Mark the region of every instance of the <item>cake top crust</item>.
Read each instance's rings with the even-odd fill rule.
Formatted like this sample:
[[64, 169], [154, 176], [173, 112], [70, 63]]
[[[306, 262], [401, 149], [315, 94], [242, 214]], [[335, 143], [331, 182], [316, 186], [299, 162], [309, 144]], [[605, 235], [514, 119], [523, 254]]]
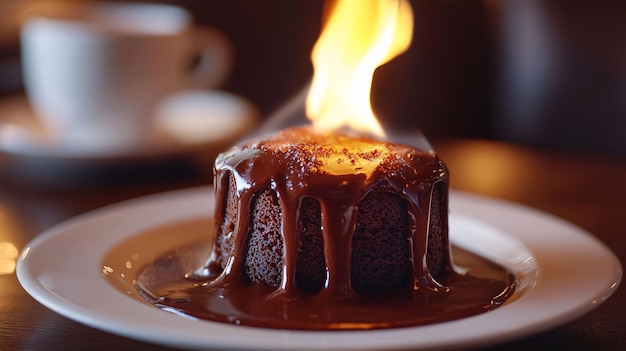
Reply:
[[311, 127], [297, 127], [282, 130], [263, 139], [242, 144], [219, 156], [216, 162], [216, 169], [230, 168], [249, 182], [257, 180], [264, 182], [268, 180], [264, 175], [277, 174], [276, 170], [281, 169], [283, 174], [292, 185], [299, 184], [306, 188], [312, 177], [331, 178], [340, 178], [346, 181], [359, 179], [363, 182], [369, 183], [382, 179], [402, 178], [404, 182], [411, 186], [424, 181], [430, 182], [447, 175], [445, 168], [433, 151], [424, 152], [408, 146], [344, 133], [322, 134], [314, 132]]

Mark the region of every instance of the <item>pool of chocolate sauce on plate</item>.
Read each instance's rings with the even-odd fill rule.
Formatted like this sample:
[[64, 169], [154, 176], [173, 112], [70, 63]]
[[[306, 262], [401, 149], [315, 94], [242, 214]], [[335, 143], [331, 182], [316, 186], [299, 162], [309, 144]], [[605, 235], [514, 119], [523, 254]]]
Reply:
[[[283, 296], [275, 294], [276, 289], [257, 283], [240, 283], [218, 288], [208, 288], [201, 282], [186, 278], [185, 274], [198, 268], [189, 264], [198, 262], [197, 256], [203, 252], [199, 247], [206, 247], [206, 242], [177, 248], [159, 257], [142, 269], [137, 278], [137, 288], [144, 298], [161, 309], [188, 317], [232, 324], [279, 329], [312, 330], [347, 330], [389, 328], [415, 326], [450, 321], [486, 312], [499, 306], [511, 296], [515, 289], [515, 277], [505, 269], [475, 254], [453, 246], [452, 254], [459, 273], [449, 275], [443, 283], [450, 289], [446, 292], [418, 291], [407, 291], [392, 293], [382, 293], [370, 296], [354, 296], [349, 299], [335, 299], [325, 294], [305, 294], [298, 296]], [[188, 229], [190, 222], [179, 224]], [[172, 233], [176, 233], [176, 226], [172, 226]]]

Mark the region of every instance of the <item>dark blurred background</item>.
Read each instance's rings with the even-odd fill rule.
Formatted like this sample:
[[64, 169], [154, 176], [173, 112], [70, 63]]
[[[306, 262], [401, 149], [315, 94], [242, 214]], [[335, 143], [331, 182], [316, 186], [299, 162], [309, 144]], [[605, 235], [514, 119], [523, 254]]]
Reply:
[[[396, 127], [417, 126], [429, 137], [461, 137], [506, 140], [535, 146], [605, 154], [626, 155], [626, 0], [569, 1], [541, 0], [411, 0], [415, 18], [414, 40], [409, 51], [380, 69], [375, 76], [373, 99], [374, 107], [384, 124]], [[169, 0], [156, 2], [177, 4], [190, 10], [198, 23], [219, 27], [232, 38], [236, 51], [235, 71], [224, 89], [240, 94], [257, 104], [265, 117], [270, 115], [308, 82], [312, 74], [309, 53], [321, 29], [322, 0], [237, 0], [219, 1]], [[0, 0], [0, 96], [22, 92], [19, 52], [19, 21], [29, 7], [44, 2], [61, 2], [65, 0]]]

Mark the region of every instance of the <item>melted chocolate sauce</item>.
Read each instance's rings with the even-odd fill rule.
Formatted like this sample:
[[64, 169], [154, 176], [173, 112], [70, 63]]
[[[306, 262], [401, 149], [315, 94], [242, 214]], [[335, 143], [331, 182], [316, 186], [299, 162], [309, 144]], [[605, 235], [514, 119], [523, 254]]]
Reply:
[[[459, 275], [450, 258], [446, 215], [437, 224], [446, 243], [442, 257], [443, 270], [434, 277], [428, 266], [428, 250], [433, 192], [436, 186], [442, 192], [439, 207], [447, 209], [448, 172], [441, 160], [433, 152], [424, 152], [405, 146], [342, 135], [318, 135], [305, 128], [292, 128], [276, 134], [270, 139], [241, 147], [219, 156], [215, 166], [216, 206], [216, 238], [220, 233], [220, 225], [224, 220], [229, 177], [234, 178], [237, 192], [237, 220], [234, 230], [225, 234], [233, 238], [233, 247], [226, 262], [219, 262], [221, 254], [219, 244], [214, 242], [207, 265], [196, 272], [201, 272], [187, 280], [168, 277], [163, 284], [159, 274], [161, 265], [175, 264], [178, 255], [166, 256], [144, 271], [138, 285], [143, 296], [156, 305], [168, 310], [202, 319], [253, 326], [287, 329], [368, 329], [420, 325], [456, 319], [484, 312], [500, 305], [514, 291], [515, 279], [503, 269], [472, 255], [470, 271]], [[360, 294], [352, 289], [350, 273], [352, 239], [357, 223], [358, 204], [373, 191], [387, 191], [405, 198], [409, 215], [411, 278], [407, 289], [390, 293]], [[282, 212], [281, 234], [283, 245], [283, 255], [280, 286], [276, 287], [250, 282], [244, 267], [251, 217], [251, 204], [255, 193], [269, 186], [277, 194]], [[319, 292], [305, 293], [297, 286], [296, 267], [299, 240], [297, 229], [299, 204], [304, 197], [313, 198], [320, 202], [327, 279]]]
[[466, 273], [447, 276], [445, 283], [450, 289], [445, 293], [426, 290], [400, 292], [367, 296], [354, 296], [349, 299], [331, 298], [327, 295], [289, 296], [277, 294], [275, 289], [263, 284], [242, 281], [232, 285], [208, 287], [204, 282], [194, 282], [181, 273], [196, 269], [188, 263], [198, 261], [192, 257], [199, 254], [198, 247], [206, 246], [206, 242], [180, 248], [161, 257], [143, 269], [137, 278], [137, 287], [144, 298], [163, 310], [189, 317], [233, 324], [270, 328], [304, 330], [349, 330], [406, 327], [444, 322], [483, 313], [498, 307], [512, 295], [515, 289], [515, 278], [503, 268], [485, 259], [456, 247], [452, 248], [455, 264], [465, 269]]

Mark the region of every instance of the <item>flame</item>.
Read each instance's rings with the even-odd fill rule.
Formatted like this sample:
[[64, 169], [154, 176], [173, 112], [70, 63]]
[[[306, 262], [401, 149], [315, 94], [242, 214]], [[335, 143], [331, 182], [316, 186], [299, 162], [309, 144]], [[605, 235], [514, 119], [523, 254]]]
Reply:
[[412, 36], [413, 20], [412, 10], [407, 0], [334, 0], [328, 3], [330, 12], [320, 36], [312, 51], [312, 59], [315, 71], [311, 87], [307, 97], [306, 108], [307, 117], [312, 120], [315, 129], [322, 132], [336, 130], [346, 126], [360, 132], [369, 133], [383, 137], [384, 133], [371, 107], [370, 98], [373, 75], [376, 68], [389, 61], [403, 52], [410, 46]]

